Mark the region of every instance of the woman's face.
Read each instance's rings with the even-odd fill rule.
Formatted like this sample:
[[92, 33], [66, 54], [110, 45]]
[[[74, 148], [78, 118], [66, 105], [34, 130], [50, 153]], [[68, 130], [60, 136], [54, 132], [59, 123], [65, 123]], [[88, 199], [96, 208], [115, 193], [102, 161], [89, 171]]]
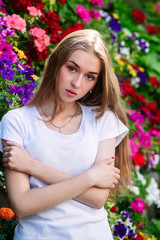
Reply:
[[70, 56], [67, 61], [60, 69], [58, 81], [58, 90], [60, 98], [65, 102], [72, 102], [77, 100], [81, 98], [86, 95], [89, 91], [93, 89], [95, 85], [98, 80], [98, 78], [100, 71], [100, 61], [98, 57], [93, 53], [89, 53], [85, 51], [81, 50], [75, 50]]

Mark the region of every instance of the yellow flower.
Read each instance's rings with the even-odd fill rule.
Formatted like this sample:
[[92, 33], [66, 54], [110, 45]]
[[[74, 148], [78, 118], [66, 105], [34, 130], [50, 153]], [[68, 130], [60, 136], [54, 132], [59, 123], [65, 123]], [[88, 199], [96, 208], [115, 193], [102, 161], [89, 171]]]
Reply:
[[138, 232], [139, 235], [143, 237], [144, 237], [144, 233], [142, 232]]
[[18, 43], [16, 42], [14, 42], [15, 46], [18, 46]]
[[139, 70], [142, 72], [146, 71], [143, 69], [145, 68], [140, 67], [139, 66]]
[[123, 71], [124, 68], [122, 67], [120, 67], [120, 71]]
[[125, 65], [123, 64], [125, 63], [121, 60], [117, 60], [118, 64], [121, 66]]
[[27, 58], [24, 53], [23, 50], [19, 50], [18, 48], [14, 46], [13, 48], [15, 51], [16, 52], [17, 52], [19, 58], [22, 59], [27, 59]]
[[114, 18], [119, 19], [119, 16], [115, 13], [112, 14]]
[[148, 236], [146, 240], [153, 240], [149, 237]]
[[33, 75], [30, 76], [35, 80], [39, 79], [38, 78], [37, 76], [33, 74]]
[[19, 63], [18, 66], [21, 70], [25, 70], [24, 69]]
[[0, 56], [2, 54], [1, 50], [0, 52]]
[[27, 59], [27, 58], [22, 50], [19, 50], [18, 53], [18, 57], [21, 59]]

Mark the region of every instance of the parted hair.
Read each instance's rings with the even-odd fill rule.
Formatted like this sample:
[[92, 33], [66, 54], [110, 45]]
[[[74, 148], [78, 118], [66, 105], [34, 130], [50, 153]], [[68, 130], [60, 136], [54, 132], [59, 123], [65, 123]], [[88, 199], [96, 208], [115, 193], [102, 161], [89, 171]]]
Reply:
[[[55, 116], [61, 112], [63, 108], [63, 103], [60, 98], [58, 92], [57, 84], [58, 80], [59, 73], [61, 68], [66, 62], [72, 53], [77, 50], [81, 50], [85, 51], [89, 53], [93, 53], [100, 59], [101, 67], [99, 76], [98, 80], [91, 93], [87, 93], [85, 96], [77, 101], [86, 106], [96, 106], [97, 119], [103, 115], [107, 108], [114, 112], [117, 118], [119, 118], [127, 127], [127, 119], [125, 109], [121, 99], [122, 99], [118, 80], [113, 70], [111, 61], [104, 39], [98, 31], [91, 29], [86, 29], [84, 30], [79, 30], [71, 33], [61, 40], [59, 44], [55, 48], [47, 59], [45, 63], [44, 72], [40, 83], [34, 96], [28, 105], [42, 106], [42, 105], [51, 100], [53, 100], [55, 104], [55, 109], [51, 120], [53, 120]], [[115, 189], [111, 191], [111, 196], [116, 196], [119, 191], [119, 189], [123, 190], [127, 190], [127, 185], [131, 183], [131, 173], [130, 150], [128, 140], [128, 134], [116, 148], [116, 155], [115, 166], [120, 169], [121, 175], [120, 173], [121, 179], [119, 185], [117, 185]]]

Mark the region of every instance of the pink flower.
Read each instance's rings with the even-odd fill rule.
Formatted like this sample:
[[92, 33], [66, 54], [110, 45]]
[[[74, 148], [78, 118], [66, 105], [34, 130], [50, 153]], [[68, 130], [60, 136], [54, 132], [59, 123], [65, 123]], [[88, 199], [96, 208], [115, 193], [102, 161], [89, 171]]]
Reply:
[[150, 130], [150, 134], [153, 136], [155, 136], [160, 137], [160, 131], [156, 130]]
[[35, 16], [39, 16], [39, 18], [42, 14], [42, 12], [38, 9], [34, 7], [27, 7], [27, 11], [28, 10], [30, 15]]
[[139, 147], [134, 141], [135, 140], [129, 139], [129, 142], [131, 147], [132, 153], [132, 158], [134, 156], [137, 151], [138, 153]]
[[130, 206], [134, 212], [136, 212], [143, 213], [146, 205], [143, 201], [143, 200], [139, 198], [135, 198], [135, 200], [134, 201], [130, 203]]
[[132, 114], [131, 113], [130, 119], [135, 122], [140, 122], [138, 123], [144, 124], [145, 123], [145, 119], [143, 115], [139, 112], [136, 113], [136, 112]]
[[95, 19], [97, 19], [101, 16], [100, 15], [99, 11], [94, 10], [96, 9], [91, 9], [90, 12], [90, 16]]
[[46, 33], [45, 30], [42, 29], [38, 27], [33, 27], [29, 32], [29, 33], [38, 38], [41, 37]]
[[8, 15], [7, 18], [7, 24], [9, 28], [11, 28], [19, 30], [23, 33], [26, 32], [26, 24], [25, 20], [18, 15], [16, 14], [11, 15], [13, 16]]
[[46, 47], [50, 45], [50, 37], [45, 34], [43, 36], [38, 38], [35, 40], [34, 41], [35, 44], [38, 49], [39, 52], [42, 52], [45, 48], [46, 50]]
[[101, 0], [91, 0], [92, 5], [93, 4], [97, 4], [98, 6], [102, 6], [103, 5], [103, 1]]
[[75, 11], [78, 15], [81, 19], [82, 18], [83, 21], [87, 23], [89, 23], [91, 17], [90, 16], [90, 11], [86, 10], [85, 7], [84, 7], [81, 5], [77, 5], [77, 9]]
[[[140, 145], [141, 146], [145, 146], [143, 147], [149, 148], [151, 145], [151, 136], [149, 132], [144, 132], [143, 129], [140, 129], [140, 131], [136, 131], [132, 136], [132, 140], [133, 138], [137, 138]], [[137, 124], [138, 126], [138, 123]]]
[[154, 152], [152, 154], [148, 159], [148, 163], [149, 163], [148, 167], [151, 168], [155, 168], [156, 166], [159, 162], [159, 155]]

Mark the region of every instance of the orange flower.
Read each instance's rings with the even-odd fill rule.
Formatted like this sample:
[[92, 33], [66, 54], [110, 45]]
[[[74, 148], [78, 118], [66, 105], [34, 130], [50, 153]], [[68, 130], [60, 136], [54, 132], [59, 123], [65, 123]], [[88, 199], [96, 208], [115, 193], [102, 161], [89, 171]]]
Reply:
[[14, 213], [10, 208], [0, 208], [0, 218], [7, 220], [9, 220], [13, 218], [15, 214]]

